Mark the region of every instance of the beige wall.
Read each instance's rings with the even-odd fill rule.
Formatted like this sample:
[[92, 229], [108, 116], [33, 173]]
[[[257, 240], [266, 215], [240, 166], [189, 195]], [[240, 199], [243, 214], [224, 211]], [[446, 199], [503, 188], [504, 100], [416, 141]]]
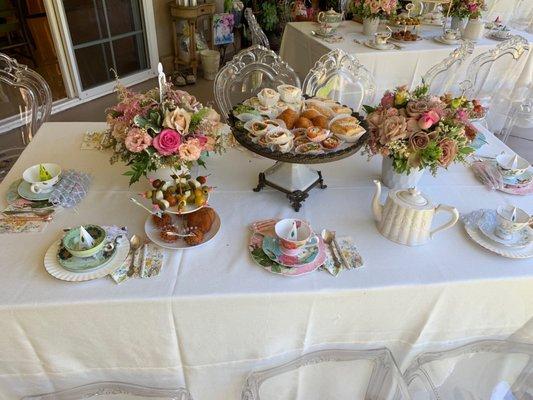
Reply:
[[[169, 71], [173, 70], [172, 59], [173, 53], [172, 32], [172, 28], [169, 8], [169, 4], [174, 3], [176, 0], [152, 0], [153, 4], [155, 24], [158, 46], [159, 60], [163, 63], [165, 71]], [[214, 0], [217, 5], [217, 12], [223, 12], [223, 0]]]

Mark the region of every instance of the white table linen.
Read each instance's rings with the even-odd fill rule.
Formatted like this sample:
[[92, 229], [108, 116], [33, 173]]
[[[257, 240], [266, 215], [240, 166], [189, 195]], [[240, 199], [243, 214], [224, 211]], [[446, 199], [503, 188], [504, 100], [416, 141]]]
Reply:
[[[458, 46], [451, 46], [438, 43], [429, 38], [442, 34], [442, 29], [438, 27], [423, 26], [419, 29], [421, 36], [429, 39], [402, 44], [403, 50], [390, 50], [382, 51], [369, 48], [361, 44], [355, 43], [352, 39], [363, 40], [369, 40], [362, 33], [362, 24], [352, 21], [344, 21], [339, 30], [339, 35], [343, 36], [343, 41], [338, 43], [328, 43], [312, 35], [311, 31], [317, 29], [317, 24], [313, 22], [295, 22], [287, 24], [283, 36], [280, 52], [282, 59], [292, 66], [302, 81], [320, 57], [333, 49], [339, 48], [350, 54], [356, 55], [357, 59], [376, 77], [377, 90], [376, 101], [385, 90], [401, 85], [407, 85], [412, 88], [420, 84], [422, 75], [428, 71], [432, 66], [445, 59]], [[529, 53], [519, 67], [521, 71], [512, 79], [523, 86], [533, 83], [533, 56]], [[465, 62], [458, 74], [463, 80], [465, 71], [472, 58], [496, 46], [499, 42], [483, 37], [475, 45], [473, 56]], [[512, 32], [524, 36], [529, 42], [533, 44], [533, 35], [523, 32]]]
[[[100, 380], [117, 380], [170, 387], [186, 384], [195, 399], [237, 399], [247, 373], [265, 364], [270, 357], [295, 355], [319, 346], [389, 346], [403, 369], [417, 352], [445, 343], [511, 335], [522, 340], [533, 340], [533, 261], [500, 258], [467, 239], [462, 223], [438, 235], [426, 246], [410, 248], [388, 241], [377, 233], [369, 206], [375, 189], [371, 179], [380, 175], [380, 160], [359, 155], [321, 167], [328, 189], [314, 189], [298, 215], [281, 193], [268, 189], [254, 194], [258, 173], [273, 163], [236, 150], [208, 160], [209, 183], [217, 187], [210, 201], [221, 217], [223, 227], [215, 240], [208, 246], [183, 252], [168, 252], [160, 276], [152, 279], [131, 280], [117, 286], [110, 278], [81, 283], [60, 282], [47, 274], [42, 263], [47, 248], [61, 235], [63, 228], [82, 223], [127, 225], [131, 233], [142, 235], [147, 214], [130, 202], [128, 198], [146, 187], [144, 183], [128, 188], [124, 165], [108, 165], [109, 153], [79, 150], [84, 131], [105, 128], [99, 123], [46, 123], [0, 186], [3, 198], [9, 184], [29, 166], [39, 162], [56, 161], [65, 169], [72, 168], [91, 173], [95, 177], [89, 193], [76, 210], [64, 210], [43, 233], [1, 235], [0, 278], [0, 400], [60, 389]], [[262, 218], [296, 216], [308, 219], [316, 229], [327, 227], [354, 238], [366, 263], [364, 268], [344, 272], [337, 278], [320, 271], [296, 279], [269, 274], [253, 263], [247, 251], [248, 224]], [[419, 186], [436, 202], [456, 206], [462, 212], [512, 203], [533, 214], [533, 198], [513, 196], [485, 189], [464, 166], [453, 166], [435, 179], [426, 173]], [[487, 132], [491, 145], [481, 149], [485, 155], [509, 149]]]

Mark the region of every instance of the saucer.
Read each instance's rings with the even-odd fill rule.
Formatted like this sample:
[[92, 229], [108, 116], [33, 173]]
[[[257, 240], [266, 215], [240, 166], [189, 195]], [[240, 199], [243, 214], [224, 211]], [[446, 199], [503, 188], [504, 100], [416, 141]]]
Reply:
[[53, 190], [49, 192], [43, 193], [44, 192], [39, 193], [35, 193], [31, 191], [30, 186], [31, 188], [31, 184], [23, 180], [22, 180], [17, 189], [18, 194], [23, 198], [27, 200], [34, 201], [39, 201], [48, 200]]
[[513, 36], [511, 35], [510, 35], [506, 37], [502, 37], [492, 34], [494, 33], [490, 33], [486, 35], [487, 37], [487, 38], [498, 41], [504, 41], [508, 40]]
[[66, 250], [62, 244], [58, 248], [57, 260], [60, 265], [65, 269], [71, 272], [86, 272], [95, 270], [103, 267], [113, 260], [113, 259], [116, 254], [116, 246], [112, 251], [108, 253], [102, 250], [90, 257], [75, 257]]
[[317, 258], [319, 251], [318, 243], [319, 239], [315, 234], [308, 242], [305, 247], [297, 255], [290, 255], [284, 254], [281, 248], [277, 237], [265, 236], [262, 244], [262, 248], [265, 254], [273, 261], [284, 266], [291, 267], [300, 267], [306, 264], [312, 263]]
[[524, 187], [529, 185], [533, 180], [533, 173], [529, 172], [530, 171], [525, 171], [524, 173], [514, 176], [504, 176], [503, 179], [504, 184], [509, 186], [518, 187]]
[[329, 33], [322, 33], [318, 31], [311, 31], [311, 34], [315, 36], [317, 36], [323, 38], [329, 38], [335, 35], [336, 34], [335, 30], [333, 30]]
[[368, 40], [363, 42], [365, 46], [377, 50], [390, 50], [394, 49], [394, 45], [389, 43], [383, 44], [384, 45], [379, 45], [372, 41]]
[[450, 45], [454, 45], [460, 43], [461, 41], [461, 39], [446, 39], [445, 37], [441, 36], [437, 36], [433, 37], [434, 40], [442, 44]]
[[499, 243], [505, 246], [517, 248], [526, 246], [533, 242], [533, 237], [530, 235], [528, 226], [521, 230], [516, 232], [508, 239], [504, 239], [496, 235], [495, 230], [497, 226], [496, 220], [493, 215], [489, 215], [485, 213], [478, 223], [478, 227], [480, 232], [488, 238], [495, 242]]

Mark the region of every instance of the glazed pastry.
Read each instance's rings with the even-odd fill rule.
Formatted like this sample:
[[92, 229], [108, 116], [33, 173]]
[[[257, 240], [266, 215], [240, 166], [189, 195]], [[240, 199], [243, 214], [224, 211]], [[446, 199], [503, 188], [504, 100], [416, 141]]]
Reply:
[[204, 239], [204, 234], [200, 229], [196, 228], [191, 228], [189, 233], [193, 236], [190, 236], [184, 237], [184, 241], [190, 246], [194, 246], [198, 245], [202, 243]]
[[331, 107], [332, 111], [336, 113], [337, 114], [346, 114], [350, 115], [352, 114], [352, 110], [351, 108], [340, 105], [335, 105]]
[[276, 105], [279, 100], [280, 96], [280, 94], [273, 89], [269, 88], [264, 88], [259, 92], [257, 96], [261, 104], [266, 107], [270, 107]]
[[351, 136], [355, 135], [360, 132], [363, 128], [359, 125], [359, 121], [357, 118], [350, 116], [345, 117], [336, 119], [331, 122], [329, 127], [332, 132], [336, 134], [347, 136]]
[[341, 142], [342, 143], [340, 139], [335, 136], [330, 136], [321, 142], [322, 147], [326, 149], [327, 150], [331, 150], [335, 149], [340, 146]]
[[307, 129], [307, 136], [310, 141], [315, 142], [320, 142], [324, 140], [330, 135], [330, 131], [322, 128], [316, 127], [311, 127]]
[[294, 127], [295, 123], [299, 116], [297, 112], [289, 108], [278, 115], [277, 119], [283, 120], [287, 128], [287, 129], [291, 129]]
[[313, 124], [313, 125], [324, 129], [328, 127], [329, 120], [324, 116], [320, 115], [318, 116], [317, 116], [311, 120]]
[[310, 119], [303, 117], [301, 117], [297, 119], [294, 126], [296, 128], [307, 128], [314, 125]]
[[156, 215], [152, 215], [152, 220], [157, 228], [161, 228], [172, 223], [172, 218], [169, 214], [163, 213], [161, 217], [159, 217]]
[[176, 242], [179, 238], [179, 236], [178, 235], [174, 235], [171, 233], [178, 233], [178, 231], [177, 227], [171, 225], [167, 225], [167, 226], [162, 227], [160, 233], [160, 238], [164, 241], [168, 243], [172, 243]]
[[199, 229], [202, 233], [206, 233], [210, 230], [215, 219], [215, 213], [213, 209], [208, 207], [205, 207], [195, 212], [186, 215], [187, 227], [190, 228], [195, 228]]
[[301, 117], [304, 117], [311, 120], [319, 116], [324, 116], [320, 112], [314, 109], [308, 109], [301, 114]]

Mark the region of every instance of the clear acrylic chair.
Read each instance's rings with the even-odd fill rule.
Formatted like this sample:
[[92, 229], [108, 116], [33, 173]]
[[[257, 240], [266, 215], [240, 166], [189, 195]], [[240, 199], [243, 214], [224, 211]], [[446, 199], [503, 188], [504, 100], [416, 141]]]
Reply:
[[527, 400], [533, 398], [533, 345], [495, 340], [484, 340], [475, 342], [450, 350], [439, 352], [424, 353], [418, 356], [404, 374], [405, 379], [412, 400]]
[[160, 389], [118, 382], [99, 382], [57, 392], [26, 397], [21, 400], [77, 400], [93, 398], [100, 400], [138, 400], [142, 399], [171, 400], [192, 400], [190, 393], [185, 388], [173, 389]]
[[507, 24], [508, 26], [512, 28], [530, 33], [533, 33], [533, 8], [530, 0], [518, 0], [515, 4], [513, 12]]
[[268, 39], [266, 35], [257, 21], [256, 17], [253, 13], [251, 8], [246, 8], [244, 12], [245, 16], [251, 35], [252, 45], [261, 45], [267, 48], [271, 48], [270, 47]]
[[[522, 56], [529, 50], [529, 43], [523, 36], [515, 35], [508, 40], [499, 44], [494, 48], [475, 57], [471, 62], [468, 67], [465, 81], [461, 83], [467, 97], [480, 99], [484, 105], [489, 105], [493, 93], [500, 94], [511, 91], [514, 85], [522, 71], [523, 66], [522, 62], [527, 58]], [[507, 88], [506, 85], [512, 85]]]
[[422, 83], [428, 85], [432, 94], [441, 95], [450, 91], [457, 79], [459, 69], [465, 60], [473, 53], [474, 45], [472, 41], [465, 41], [461, 46], [452, 51], [449, 56], [429, 69], [422, 77]]
[[32, 139], [43, 122], [47, 120], [50, 114], [52, 102], [52, 97], [50, 89], [47, 83], [39, 74], [4, 54], [0, 52], [0, 109], [6, 112], [10, 115], [1, 115], [0, 118], [10, 117], [11, 121], [20, 125], [21, 141], [19, 146], [0, 150], [0, 183], [26, 146]]
[[346, 53], [340, 49], [334, 49], [320, 58], [309, 72], [304, 80], [303, 87], [303, 93], [309, 96], [316, 96], [329, 98], [351, 107], [356, 111], [360, 110], [363, 104], [370, 104], [375, 96], [376, 87], [374, 78], [370, 72], [353, 56]]
[[247, 379], [242, 391], [241, 400], [285, 400], [304, 399], [308, 400], [329, 399], [341, 400], [345, 399], [376, 400], [395, 400], [408, 399], [407, 389], [401, 375], [389, 350], [385, 348], [371, 350], [322, 350], [308, 353], [289, 362], [267, 369], [251, 373]]
[[223, 117], [227, 118], [233, 106], [249, 98], [255, 96], [262, 88], [277, 88], [277, 86], [285, 83], [300, 87], [300, 81], [295, 71], [274, 52], [260, 45], [254, 45], [241, 51], [229, 62], [219, 70], [214, 82], [214, 87], [215, 101]]
[[533, 84], [531, 84], [529, 89], [521, 99], [518, 99], [511, 104], [503, 126], [500, 132], [500, 139], [505, 143], [513, 133], [523, 132], [525, 134], [529, 132], [528, 139], [533, 141]]

